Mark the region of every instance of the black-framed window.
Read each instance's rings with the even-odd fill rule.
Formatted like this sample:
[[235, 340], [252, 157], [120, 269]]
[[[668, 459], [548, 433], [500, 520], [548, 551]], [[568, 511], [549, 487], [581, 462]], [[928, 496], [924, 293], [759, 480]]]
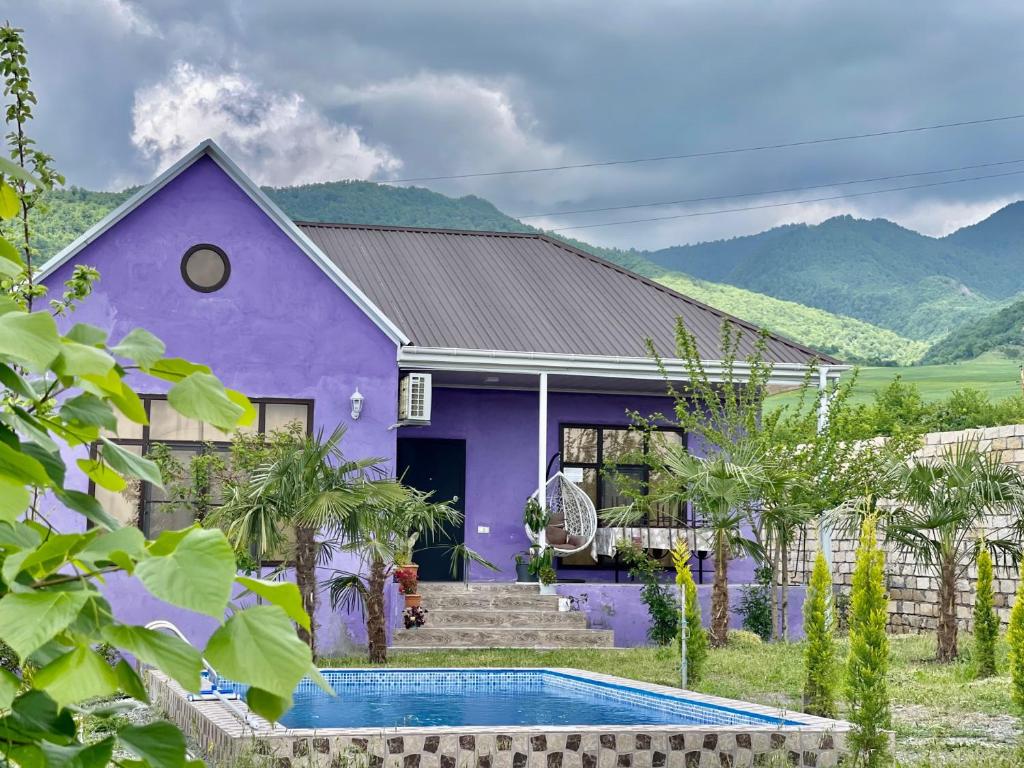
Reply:
[[224, 250], [214, 244], [200, 243], [189, 248], [183, 256], [180, 267], [182, 278], [189, 287], [198, 292], [207, 293], [217, 291], [225, 285], [230, 277], [231, 269], [230, 262]]
[[[600, 510], [627, 504], [626, 486], [646, 492], [653, 478], [649, 464], [645, 459], [653, 452], [669, 446], [682, 447], [685, 434], [679, 429], [665, 428], [646, 432], [616, 425], [562, 424], [560, 431], [560, 454], [562, 471], [572, 476]], [[662, 527], [680, 524], [673, 508], [655, 509], [639, 525]]]
[[[163, 445], [173, 458], [187, 468], [193, 456], [213, 451], [226, 453], [230, 448], [230, 435], [210, 425], [186, 418], [172, 409], [164, 395], [140, 395], [147, 414], [148, 425], [140, 425], [119, 417], [117, 434], [107, 436], [126, 449], [142, 456], [149, 455], [155, 445]], [[170, 503], [162, 490], [144, 482], [131, 483], [120, 493], [111, 492], [90, 482], [89, 491], [109, 513], [125, 525], [137, 525], [150, 538], [155, 538], [160, 532], [185, 527], [193, 523], [193, 511]], [[298, 421], [311, 434], [313, 422], [313, 401], [281, 398], [251, 398], [258, 415], [251, 426], [239, 428], [242, 433], [271, 433]], [[213, 507], [219, 502], [219, 490], [211, 487], [206, 495]]]

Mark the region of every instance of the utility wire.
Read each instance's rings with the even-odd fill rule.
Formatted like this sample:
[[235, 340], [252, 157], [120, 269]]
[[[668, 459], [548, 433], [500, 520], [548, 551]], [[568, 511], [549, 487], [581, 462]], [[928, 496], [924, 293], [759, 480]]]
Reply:
[[680, 219], [720, 214], [777, 208], [796, 205], [841, 199], [846, 199], [902, 191], [947, 185], [1024, 174], [1024, 169], [1008, 172], [941, 181], [829, 196], [785, 202], [711, 210], [664, 216], [553, 228], [547, 231], [557, 232], [613, 226], [619, 225]]
[[1024, 118], [1024, 113], [996, 117], [952, 122], [906, 128], [812, 139], [798, 141], [677, 154], [552, 166], [444, 175], [414, 177], [399, 179], [381, 180], [377, 183], [391, 184], [528, 174], [576, 169], [700, 158], [754, 152], [888, 136], [916, 133], [935, 130], [970, 126], [1016, 120]]
[[571, 210], [525, 215], [516, 215], [512, 217], [520, 220], [623, 210], [640, 208], [679, 205], [730, 199], [806, 191], [819, 189], [893, 180], [914, 177], [957, 172], [1024, 163], [1023, 159], [1017, 159], [940, 169], [842, 181], [805, 186], [689, 198], [670, 201], [665, 201]]

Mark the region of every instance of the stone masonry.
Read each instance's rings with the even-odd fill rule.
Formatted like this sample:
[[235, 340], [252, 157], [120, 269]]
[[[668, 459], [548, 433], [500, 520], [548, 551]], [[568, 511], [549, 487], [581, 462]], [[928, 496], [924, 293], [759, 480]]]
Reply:
[[[912, 633], [935, 630], [937, 618], [938, 582], [930, 570], [890, 550], [886, 561], [887, 584], [889, 591], [889, 618], [890, 630], [897, 633]], [[946, 449], [965, 438], [978, 439], [981, 449], [999, 453], [1002, 461], [1024, 471], [1024, 425], [1005, 426], [959, 431], [930, 433], [924, 436], [923, 446], [914, 454], [919, 458], [933, 458], [941, 456]], [[832, 541], [833, 565], [833, 581], [841, 592], [848, 594], [851, 587], [857, 541], [852, 537], [833, 532]], [[1017, 589], [1018, 570], [997, 560], [993, 584], [995, 606], [1003, 624], [1007, 622]], [[970, 631], [974, 599], [973, 594], [976, 572], [974, 566], [958, 583], [957, 613], [961, 629]], [[799, 581], [809, 574], [817, 551], [817, 532], [808, 531], [806, 546], [790, 560], [794, 579]], [[1013, 523], [1007, 517], [997, 517], [984, 534], [997, 537]]]

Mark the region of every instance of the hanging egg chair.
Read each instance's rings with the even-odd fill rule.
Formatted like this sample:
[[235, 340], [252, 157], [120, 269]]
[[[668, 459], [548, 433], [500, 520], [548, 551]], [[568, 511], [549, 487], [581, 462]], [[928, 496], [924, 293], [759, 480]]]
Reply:
[[[545, 537], [547, 545], [552, 548], [558, 557], [579, 553], [592, 545], [596, 535], [598, 519], [595, 507], [589, 496], [577, 485], [566, 477], [562, 472], [558, 472], [547, 481], [545, 488], [545, 500], [549, 515], [548, 524], [545, 530]], [[538, 537], [527, 527], [527, 534], [533, 543], [539, 543]], [[530, 497], [539, 501], [539, 490]]]

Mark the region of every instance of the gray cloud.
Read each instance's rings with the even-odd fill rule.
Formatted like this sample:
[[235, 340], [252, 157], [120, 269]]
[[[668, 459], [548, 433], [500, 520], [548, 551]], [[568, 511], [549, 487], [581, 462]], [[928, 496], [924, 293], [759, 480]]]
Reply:
[[[528, 0], [483, 3], [401, 0], [385, 4], [328, 0], [253, 1], [171, 0], [54, 0], [39, 4], [6, 2], [5, 16], [26, 29], [40, 101], [36, 134], [74, 184], [107, 188], [149, 176], [191, 138], [221, 132], [241, 153], [239, 163], [264, 180], [282, 184], [316, 177], [314, 169], [379, 177], [412, 176], [590, 161], [774, 142], [1024, 112], [1018, 93], [1024, 67], [1019, 41], [1024, 5], [1014, 2], [825, 3], [807, 0], [614, 3]], [[447, 194], [481, 194], [512, 214], [722, 194], [1020, 158], [1024, 120], [1016, 122], [756, 154], [644, 165], [427, 184]], [[813, 205], [578, 231], [583, 239], [604, 244], [651, 247], [751, 232], [776, 224], [844, 213], [885, 217], [939, 235], [1022, 195], [1024, 176]], [[207, 104], [171, 114], [183, 65], [209, 83], [245, 83], [243, 102], [270, 111], [253, 125], [224, 118], [232, 107]], [[321, 135], [293, 168], [287, 167], [289, 118]], [[673, 208], [544, 219], [549, 226], [673, 214]]]

